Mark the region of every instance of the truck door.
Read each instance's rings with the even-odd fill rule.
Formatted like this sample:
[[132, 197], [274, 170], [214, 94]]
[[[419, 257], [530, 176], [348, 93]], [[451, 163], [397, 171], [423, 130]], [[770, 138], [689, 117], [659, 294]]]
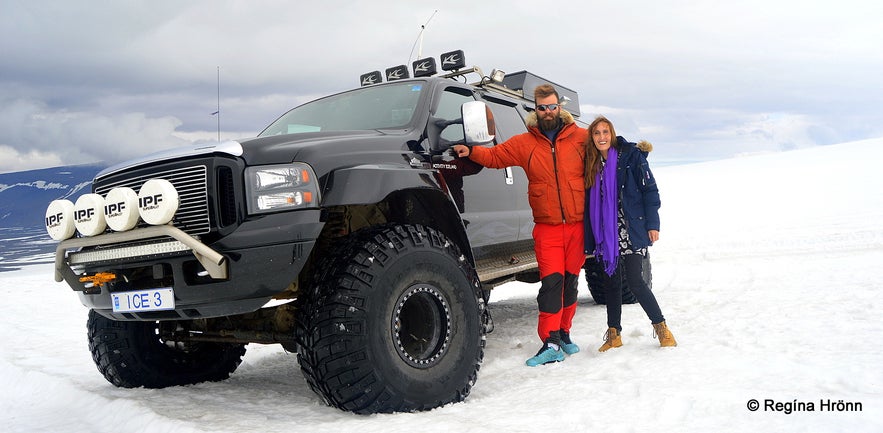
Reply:
[[[504, 175], [507, 183], [514, 192], [514, 199], [509, 205], [511, 212], [519, 216], [519, 233], [518, 240], [532, 240], [533, 216], [529, 205], [527, 192], [528, 184], [527, 176], [522, 168], [517, 166], [504, 169]], [[496, 126], [496, 135], [494, 145], [501, 143], [513, 136], [527, 132], [523, 118], [517, 109], [517, 104], [501, 99], [485, 96], [483, 100], [493, 112]]]
[[[493, 169], [483, 167], [466, 158], [457, 158], [446, 152], [433, 158], [433, 166], [439, 170], [452, 197], [462, 215], [472, 246], [493, 245], [517, 241], [521, 232], [519, 206], [529, 209], [526, 202], [526, 197], [520, 197], [517, 193], [521, 188], [526, 192], [526, 183], [514, 184], [510, 169]], [[460, 108], [463, 103], [476, 100], [470, 90], [452, 86], [441, 91], [432, 113], [434, 119], [452, 120], [460, 118]], [[441, 140], [452, 143], [463, 143], [462, 128], [448, 127], [440, 132]], [[492, 107], [495, 115], [497, 110]]]

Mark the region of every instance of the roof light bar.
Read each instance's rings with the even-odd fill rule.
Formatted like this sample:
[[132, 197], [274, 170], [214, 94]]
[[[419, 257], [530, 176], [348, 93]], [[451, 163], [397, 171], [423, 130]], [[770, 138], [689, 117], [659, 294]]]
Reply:
[[[367, 86], [382, 83], [384, 80], [384, 75], [387, 82], [410, 78], [409, 70], [406, 65], [399, 65], [385, 69], [385, 74], [382, 75], [380, 71], [373, 71], [365, 73], [360, 76], [360, 86]], [[459, 71], [466, 67], [465, 56], [463, 50], [456, 50], [444, 53], [439, 57], [441, 65], [441, 70], [454, 73], [445, 76], [447, 77], [462, 75]], [[435, 58], [431, 57], [427, 57], [414, 61], [411, 65], [414, 77], [426, 77], [438, 74], [438, 65]]]

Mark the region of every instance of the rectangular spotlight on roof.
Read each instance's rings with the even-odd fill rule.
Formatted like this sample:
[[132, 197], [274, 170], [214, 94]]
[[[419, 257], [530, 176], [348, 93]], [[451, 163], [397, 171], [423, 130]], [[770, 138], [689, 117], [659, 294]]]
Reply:
[[412, 63], [413, 74], [415, 78], [418, 77], [430, 76], [435, 75], [437, 71], [435, 59], [431, 57], [417, 60]]
[[458, 50], [444, 53], [440, 56], [441, 62], [441, 66], [442, 70], [447, 71], [451, 71], [460, 69], [466, 66], [464, 54], [462, 50]]
[[382, 76], [380, 71], [374, 71], [367, 73], [360, 75], [360, 80], [361, 86], [365, 86], [375, 84], [382, 82]]
[[409, 78], [409, 74], [408, 69], [406, 65], [400, 65], [385, 69], [386, 75], [386, 80], [391, 81]]

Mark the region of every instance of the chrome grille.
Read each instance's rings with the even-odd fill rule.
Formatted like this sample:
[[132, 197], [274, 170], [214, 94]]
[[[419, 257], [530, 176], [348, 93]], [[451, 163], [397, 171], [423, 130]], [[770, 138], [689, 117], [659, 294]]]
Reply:
[[173, 220], [174, 226], [192, 235], [208, 233], [211, 228], [208, 205], [207, 182], [207, 169], [205, 165], [201, 165], [150, 173], [149, 175], [138, 176], [110, 183], [102, 183], [95, 186], [95, 192], [104, 196], [112, 189], [116, 187], [130, 187], [137, 193], [146, 181], [155, 178], [164, 179], [172, 183], [179, 195], [180, 205]]

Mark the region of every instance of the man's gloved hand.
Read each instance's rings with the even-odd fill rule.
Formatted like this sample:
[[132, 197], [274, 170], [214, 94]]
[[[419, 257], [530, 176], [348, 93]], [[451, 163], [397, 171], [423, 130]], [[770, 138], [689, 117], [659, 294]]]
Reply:
[[457, 145], [453, 145], [451, 149], [453, 150], [454, 154], [458, 157], [468, 157], [471, 153], [471, 148], [468, 146], [460, 144], [455, 144]]

